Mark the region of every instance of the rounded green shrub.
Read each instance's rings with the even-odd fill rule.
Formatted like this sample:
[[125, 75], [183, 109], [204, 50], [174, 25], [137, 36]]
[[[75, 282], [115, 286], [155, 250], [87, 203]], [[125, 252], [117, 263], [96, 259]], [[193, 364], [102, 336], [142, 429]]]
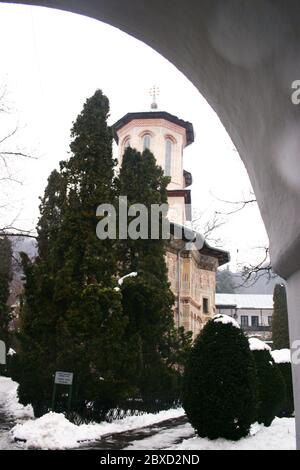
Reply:
[[284, 402], [286, 394], [286, 386], [282, 375], [277, 365], [271, 355], [271, 350], [268, 345], [256, 338], [250, 338], [249, 342], [255, 361], [257, 372], [259, 396], [258, 416], [257, 417], [258, 422], [263, 424], [268, 427], [279, 412]]
[[183, 405], [189, 420], [199, 436], [214, 439], [221, 437], [233, 440], [237, 440], [247, 435], [251, 425], [254, 421], [256, 416], [257, 392], [256, 369], [247, 339], [235, 320], [225, 315], [217, 315], [207, 323], [196, 340], [188, 359], [184, 375], [183, 400]]

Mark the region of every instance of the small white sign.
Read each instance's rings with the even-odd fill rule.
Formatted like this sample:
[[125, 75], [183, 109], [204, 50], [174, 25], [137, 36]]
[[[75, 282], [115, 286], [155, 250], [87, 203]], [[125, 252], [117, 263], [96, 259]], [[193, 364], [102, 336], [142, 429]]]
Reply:
[[0, 364], [5, 365], [6, 363], [6, 346], [4, 342], [4, 341], [1, 340], [0, 343]]
[[73, 373], [71, 372], [65, 372], [57, 371], [55, 374], [55, 384], [68, 385], [72, 385], [73, 379]]

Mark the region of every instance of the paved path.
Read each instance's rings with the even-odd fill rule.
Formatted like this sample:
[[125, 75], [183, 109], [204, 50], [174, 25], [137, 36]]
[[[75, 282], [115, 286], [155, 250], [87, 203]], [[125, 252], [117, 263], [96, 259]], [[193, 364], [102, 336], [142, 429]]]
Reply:
[[9, 432], [11, 428], [15, 425], [15, 421], [11, 418], [6, 415], [6, 414], [0, 406], [0, 450], [20, 449], [17, 444], [11, 441], [9, 436]]
[[192, 428], [185, 417], [181, 417], [160, 422], [153, 425], [138, 429], [110, 435], [104, 436], [100, 440], [90, 443], [82, 445], [78, 450], [118, 450], [122, 449], [126, 450], [149, 449], [163, 449], [179, 443], [184, 439], [195, 436]]

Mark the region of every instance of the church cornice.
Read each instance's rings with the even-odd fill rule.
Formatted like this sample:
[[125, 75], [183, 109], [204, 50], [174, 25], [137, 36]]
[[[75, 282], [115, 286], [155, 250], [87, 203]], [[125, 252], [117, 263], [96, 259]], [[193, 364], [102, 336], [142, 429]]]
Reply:
[[112, 127], [114, 133], [114, 137], [118, 145], [119, 142], [118, 131], [122, 129], [127, 124], [134, 120], [164, 120], [176, 125], [185, 130], [186, 140], [186, 145], [189, 145], [194, 142], [194, 132], [192, 123], [183, 120], [167, 112], [163, 111], [153, 111], [151, 112], [142, 112], [128, 113], [115, 123]]

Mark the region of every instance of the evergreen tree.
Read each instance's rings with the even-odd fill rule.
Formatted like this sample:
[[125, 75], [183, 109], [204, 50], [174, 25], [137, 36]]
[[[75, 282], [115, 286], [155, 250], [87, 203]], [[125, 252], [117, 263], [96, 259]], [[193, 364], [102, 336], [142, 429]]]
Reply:
[[23, 255], [24, 270], [26, 279], [22, 311], [21, 351], [16, 368], [16, 378], [20, 382], [19, 395], [23, 403], [33, 403], [40, 414], [42, 401], [50, 400], [54, 373], [58, 370], [74, 371], [75, 391], [75, 400], [83, 402], [109, 399], [111, 403], [127, 393], [128, 386], [120, 377], [122, 354], [122, 340], [126, 319], [122, 312], [121, 294], [114, 289], [117, 264], [115, 243], [111, 239], [99, 240], [96, 235], [96, 210], [99, 204], [108, 203], [115, 205], [116, 197], [114, 174], [115, 161], [112, 157], [112, 133], [106, 122], [109, 111], [108, 99], [98, 90], [86, 102], [72, 129], [71, 156], [69, 160], [61, 162], [60, 171], [51, 174], [40, 208], [41, 215], [38, 226], [38, 258], [32, 263]]
[[8, 346], [9, 336], [10, 309], [7, 304], [10, 292], [10, 284], [12, 277], [12, 245], [10, 240], [6, 237], [2, 237], [0, 240], [0, 340], [3, 340]]
[[57, 243], [59, 239], [61, 211], [66, 198], [66, 188], [62, 176], [58, 171], [54, 170], [50, 175], [40, 206], [40, 217], [37, 228], [38, 236], [37, 240], [38, 254], [37, 258], [32, 262], [26, 253], [21, 253], [24, 276], [24, 291], [21, 297], [20, 324], [20, 332], [18, 336], [20, 347], [20, 354], [13, 356], [10, 367], [12, 376], [20, 385], [18, 391], [20, 401], [25, 404], [31, 403], [37, 417], [47, 410], [47, 402], [50, 403], [51, 393], [53, 385], [53, 375], [56, 369], [57, 349], [57, 323], [62, 311], [61, 305], [55, 301], [54, 297], [57, 263], [62, 261], [62, 253], [57, 260], [56, 255]]
[[277, 417], [292, 417], [295, 409], [294, 404], [293, 383], [292, 378], [292, 374], [291, 363], [284, 362], [286, 363], [278, 363], [277, 365], [281, 373], [285, 383], [286, 392], [284, 401], [280, 409], [277, 413]]
[[228, 439], [236, 440], [249, 434], [250, 425], [254, 422], [256, 415], [257, 391], [257, 381], [254, 361], [249, 346], [247, 338], [234, 320], [224, 315], [217, 315], [207, 323], [196, 340], [185, 368], [183, 405], [189, 420], [199, 436], [214, 439], [221, 437]]
[[286, 290], [285, 286], [281, 284], [277, 284], [274, 289], [273, 299], [274, 303], [274, 309], [272, 321], [272, 333], [273, 345], [274, 349], [279, 349], [290, 348], [289, 339], [288, 316], [287, 303], [286, 294]]
[[291, 353], [290, 349], [283, 349], [281, 350], [274, 350], [271, 352], [272, 356], [280, 371], [284, 380], [286, 388], [285, 400], [284, 401], [281, 408], [277, 414], [278, 417], [292, 417], [295, 409], [294, 404], [293, 383], [292, 376]]
[[[166, 250], [166, 240], [162, 239], [161, 235], [156, 239], [151, 239], [151, 229], [153, 222], [151, 218], [151, 204], [167, 204], [167, 186], [170, 178], [164, 176], [162, 169], [156, 165], [155, 157], [149, 150], [145, 150], [142, 154], [129, 147], [125, 152], [119, 176], [119, 191], [121, 196], [127, 196], [129, 206], [142, 203], [148, 210], [148, 227], [146, 231], [147, 239], [140, 238], [136, 240], [129, 238], [119, 241], [119, 260], [120, 274], [125, 275], [132, 272], [137, 272], [139, 276], [126, 279], [122, 286], [122, 297], [123, 309], [129, 321], [126, 331], [128, 353], [127, 357], [132, 359], [128, 362], [127, 373], [131, 382], [135, 384], [137, 390], [143, 397], [169, 395], [178, 395], [180, 375], [175, 369], [184, 362], [186, 351], [190, 348], [191, 336], [182, 330], [178, 332], [174, 328], [173, 309], [174, 297], [170, 289], [168, 278], [165, 258]], [[160, 214], [159, 223], [159, 234], [166, 214]], [[129, 217], [129, 227], [135, 217]]]
[[283, 377], [277, 365], [272, 358], [269, 347], [261, 341], [255, 338], [249, 338], [250, 345], [254, 358], [256, 366], [258, 381], [259, 398], [258, 417], [258, 422], [262, 423], [266, 426], [270, 426], [272, 422], [282, 407], [286, 394], [286, 389]]

